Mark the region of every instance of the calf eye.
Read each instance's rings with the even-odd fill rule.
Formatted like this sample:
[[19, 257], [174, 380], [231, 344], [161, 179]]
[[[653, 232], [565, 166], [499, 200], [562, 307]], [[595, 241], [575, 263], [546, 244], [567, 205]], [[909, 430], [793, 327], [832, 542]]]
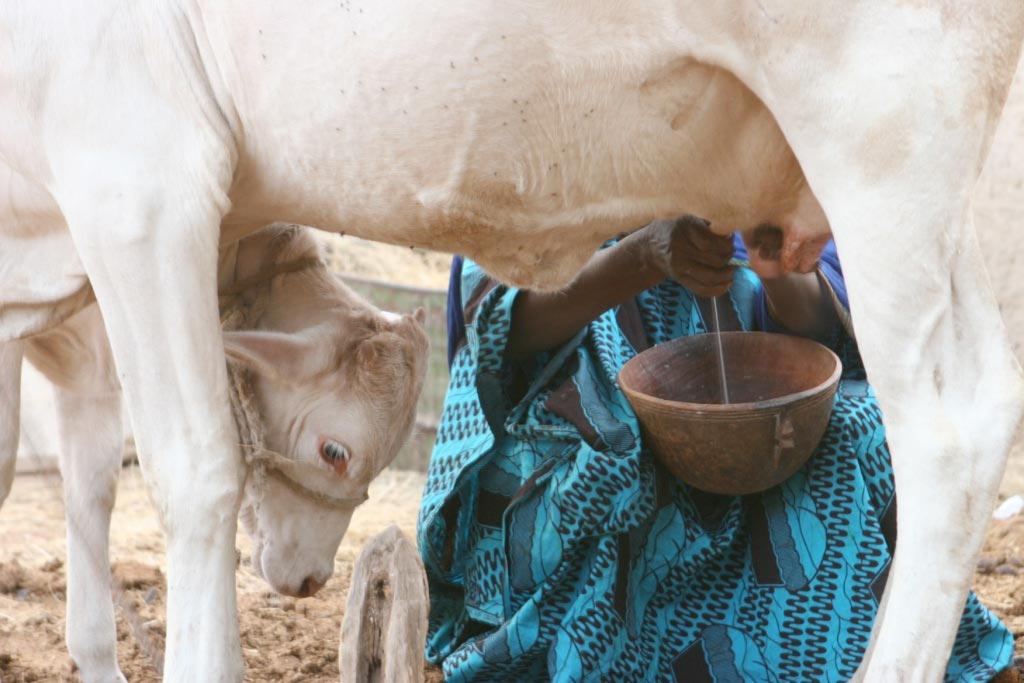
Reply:
[[350, 457], [350, 454], [346, 446], [334, 440], [323, 440], [320, 445], [320, 455], [323, 460], [333, 467], [337, 467], [340, 464], [347, 463]]

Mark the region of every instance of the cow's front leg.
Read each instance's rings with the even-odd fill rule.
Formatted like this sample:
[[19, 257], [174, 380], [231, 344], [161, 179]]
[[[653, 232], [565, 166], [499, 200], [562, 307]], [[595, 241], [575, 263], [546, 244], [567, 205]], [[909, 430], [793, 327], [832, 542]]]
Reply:
[[10, 493], [14, 477], [20, 428], [20, 395], [22, 352], [21, 342], [0, 342], [0, 507]]
[[168, 604], [164, 680], [179, 683], [198, 681], [236, 682], [242, 679], [242, 663], [236, 612], [234, 543], [243, 472], [236, 432], [230, 413], [216, 293], [216, 262], [222, 206], [212, 200], [223, 195], [215, 188], [177, 188], [175, 178], [163, 177], [167, 184], [140, 198], [137, 188], [98, 188], [95, 195], [107, 202], [62, 205], [102, 310], [131, 417], [142, 469], [161, 519], [167, 543]]
[[[1024, 409], [1024, 385], [986, 276], [970, 217], [970, 196], [1016, 61], [1024, 15], [1021, 4], [1000, 0], [987, 17], [1001, 16], [989, 31], [983, 21], [959, 31], [947, 31], [937, 4], [872, 6], [872, 17], [859, 16], [867, 5], [826, 3], [756, 18], [759, 36], [742, 44], [769, 52], [752, 55], [739, 70], [776, 116], [832, 226], [844, 265], [862, 356], [882, 407], [892, 454], [898, 500], [898, 543], [871, 645], [859, 673], [869, 683], [931, 683], [942, 680], [1009, 447]], [[815, 39], [794, 42], [792, 38], [805, 25], [816, 25]]]

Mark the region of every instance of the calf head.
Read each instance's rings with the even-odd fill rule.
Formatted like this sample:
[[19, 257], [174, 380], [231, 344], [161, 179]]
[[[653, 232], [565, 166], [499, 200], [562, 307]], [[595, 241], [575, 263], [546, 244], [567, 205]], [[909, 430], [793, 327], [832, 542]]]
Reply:
[[[298, 275], [290, 275], [302, 292], [275, 287], [266, 318], [290, 329], [286, 332], [263, 330], [225, 333], [225, 347], [228, 358], [255, 371], [255, 388], [264, 422], [266, 448], [294, 463], [262, 481], [250, 475], [246, 483], [240, 519], [254, 542], [252, 566], [277, 592], [300, 597], [311, 595], [332, 575], [336, 551], [347, 528], [355, 505], [365, 498], [370, 481], [392, 461], [410, 433], [425, 373], [428, 345], [422, 309], [410, 316], [379, 312], [328, 275], [312, 286]], [[307, 326], [295, 326], [295, 320], [309, 322]]]

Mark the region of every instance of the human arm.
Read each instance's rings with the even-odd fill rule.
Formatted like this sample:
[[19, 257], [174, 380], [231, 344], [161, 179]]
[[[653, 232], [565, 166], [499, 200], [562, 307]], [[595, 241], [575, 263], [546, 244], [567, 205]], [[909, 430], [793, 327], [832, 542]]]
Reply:
[[598, 251], [566, 288], [558, 292], [521, 291], [514, 302], [506, 358], [512, 361], [521, 361], [564, 343], [603, 312], [632, 298], [671, 276], [698, 295], [711, 296], [724, 293], [731, 284], [734, 267], [728, 263], [733, 254], [732, 237], [711, 234], [702, 218], [683, 216], [675, 219], [657, 220], [629, 235], [608, 248]]
[[[814, 339], [822, 339], [838, 326], [840, 322], [826, 274], [820, 267], [809, 273], [783, 273], [780, 266], [777, 249], [772, 248], [769, 240], [759, 242], [760, 235], [756, 235], [749, 245], [749, 265], [759, 276], [764, 292], [766, 310], [772, 321], [788, 332]], [[834, 267], [827, 271], [842, 281], [837, 259]]]

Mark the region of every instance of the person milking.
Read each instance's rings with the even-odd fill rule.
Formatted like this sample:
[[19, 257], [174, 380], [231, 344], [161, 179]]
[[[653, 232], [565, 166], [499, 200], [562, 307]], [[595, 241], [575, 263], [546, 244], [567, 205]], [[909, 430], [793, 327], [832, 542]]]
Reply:
[[[848, 299], [835, 246], [829, 242], [814, 273], [781, 273], [771, 231], [756, 232], [749, 251], [739, 236], [717, 236], [700, 218], [687, 216], [652, 223], [600, 249], [565, 290], [553, 294], [519, 290], [497, 283], [470, 260], [454, 259], [449, 296], [449, 352], [451, 379], [420, 512], [419, 546], [427, 568], [431, 606], [427, 658], [443, 667], [447, 681], [497, 683], [555, 681], [840, 683], [850, 679], [864, 655], [896, 543], [894, 482], [881, 414], [849, 331]], [[708, 330], [715, 296], [722, 330], [765, 331], [814, 338], [842, 360], [842, 376], [825, 434], [807, 463], [780, 485], [746, 496], [717, 495], [694, 488], [675, 478], [644, 445], [636, 415], [615, 380], [622, 366], [645, 348]], [[1013, 636], [971, 593], [946, 673], [947, 681], [986, 683], [1012, 666]]]

